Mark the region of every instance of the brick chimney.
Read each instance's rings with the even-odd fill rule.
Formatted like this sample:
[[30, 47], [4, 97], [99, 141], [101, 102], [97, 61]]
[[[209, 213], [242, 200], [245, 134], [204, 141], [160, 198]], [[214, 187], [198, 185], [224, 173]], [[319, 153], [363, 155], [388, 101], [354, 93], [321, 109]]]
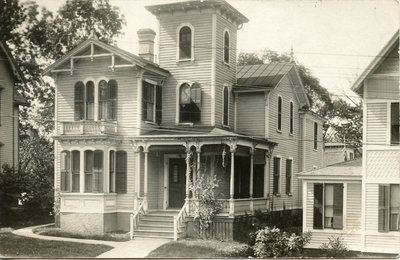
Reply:
[[145, 28], [147, 29], [141, 29], [137, 31], [137, 33], [139, 41], [139, 56], [152, 62], [154, 62], [154, 41], [156, 33], [151, 29]]

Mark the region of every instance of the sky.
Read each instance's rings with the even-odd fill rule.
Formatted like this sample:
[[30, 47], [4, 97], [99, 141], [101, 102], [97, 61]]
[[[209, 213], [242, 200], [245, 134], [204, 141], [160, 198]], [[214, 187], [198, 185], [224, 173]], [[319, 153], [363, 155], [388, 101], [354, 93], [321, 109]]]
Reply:
[[[257, 52], [266, 48], [279, 52], [289, 52], [293, 46], [294, 55], [300, 63], [310, 69], [313, 75], [320, 79], [321, 84], [338, 97], [345, 97], [346, 95], [355, 100], [358, 96], [350, 90], [351, 85], [399, 28], [399, 3], [395, 0], [226, 0], [234, 7], [251, 20], [238, 31], [238, 52]], [[137, 30], [144, 28], [151, 28], [157, 32], [157, 19], [143, 7], [143, 6], [177, 1], [171, 0], [110, 0], [111, 4], [120, 8], [120, 12], [124, 15], [127, 23], [123, 30], [124, 34], [117, 42], [119, 47], [135, 54], [138, 54]], [[65, 1], [45, 0], [36, 0], [40, 6], [44, 6], [55, 12]]]

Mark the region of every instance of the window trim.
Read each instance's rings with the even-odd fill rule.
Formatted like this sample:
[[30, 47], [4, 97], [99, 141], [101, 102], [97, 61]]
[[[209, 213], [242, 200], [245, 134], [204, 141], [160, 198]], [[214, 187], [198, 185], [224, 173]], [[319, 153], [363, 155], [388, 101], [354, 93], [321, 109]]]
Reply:
[[[230, 64], [230, 59], [231, 51], [230, 53], [231, 42], [231, 38], [230, 31], [226, 28], [225, 27], [223, 34], [223, 60], [224, 64], [229, 66]], [[225, 42], [225, 38], [226, 32], [228, 35], [228, 41], [229, 39], [228, 46], [228, 61], [225, 60], [226, 49]]]
[[[225, 83], [222, 89], [222, 99], [223, 97], [222, 108], [223, 113], [222, 116], [222, 126], [228, 128], [229, 128], [230, 116], [230, 108], [231, 90], [231, 86]], [[227, 97], [228, 106], [227, 111], [227, 124], [223, 124], [225, 123], [224, 121], [225, 113], [224, 109], [225, 105], [225, 97], [224, 93], [226, 88], [228, 92]]]
[[280, 134], [282, 131], [282, 111], [283, 107], [282, 106], [283, 100], [281, 95], [278, 95], [277, 98], [277, 130]]
[[[189, 23], [182, 23], [177, 27], [176, 34], [176, 58], [177, 62], [192, 61], [194, 61], [194, 35], [195, 31], [193, 25], [192, 25]], [[185, 27], [185, 26], [189, 27], [191, 30], [191, 58], [181, 59], [180, 56], [180, 32], [183, 27]]]

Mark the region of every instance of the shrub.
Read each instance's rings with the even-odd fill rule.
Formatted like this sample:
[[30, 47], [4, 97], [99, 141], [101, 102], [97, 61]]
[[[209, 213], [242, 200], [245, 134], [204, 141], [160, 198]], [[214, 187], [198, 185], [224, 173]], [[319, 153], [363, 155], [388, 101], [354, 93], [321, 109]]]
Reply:
[[300, 235], [297, 235], [293, 233], [290, 235], [289, 233], [280, 231], [280, 229], [276, 228], [271, 228], [267, 226], [263, 229], [261, 229], [256, 232], [255, 245], [253, 246], [254, 254], [257, 257], [265, 258], [266, 257], [282, 257], [293, 256], [297, 255], [302, 252], [305, 245], [308, 244], [311, 238], [311, 233], [307, 232]]
[[332, 236], [328, 238], [330, 242], [326, 243], [323, 243], [320, 247], [320, 248], [323, 252], [324, 256], [329, 257], [336, 257], [340, 258], [345, 257], [350, 255], [350, 252], [349, 252], [345, 243], [342, 237], [338, 237]]

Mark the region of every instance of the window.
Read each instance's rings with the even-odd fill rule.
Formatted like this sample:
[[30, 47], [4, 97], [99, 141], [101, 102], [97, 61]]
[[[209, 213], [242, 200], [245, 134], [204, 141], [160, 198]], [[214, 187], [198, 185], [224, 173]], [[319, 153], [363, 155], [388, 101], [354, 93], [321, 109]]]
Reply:
[[180, 122], [184, 123], [188, 123], [199, 122], [201, 117], [201, 112], [200, 108], [201, 104], [201, 88], [199, 83], [194, 83], [191, 85], [187, 84], [189, 83], [185, 83], [180, 86], [179, 97]]
[[317, 150], [318, 146], [318, 125], [315, 121], [314, 123], [314, 149]]
[[116, 192], [119, 193], [126, 193], [127, 191], [127, 153], [124, 151], [117, 151], [116, 154]]
[[400, 136], [400, 118], [399, 109], [400, 103], [398, 102], [394, 102], [396, 103], [391, 103], [391, 144], [399, 144]]
[[291, 188], [292, 172], [292, 163], [293, 163], [292, 159], [287, 159], [286, 162], [286, 194], [291, 195]]
[[74, 93], [75, 96], [74, 101], [75, 102], [74, 107], [75, 107], [74, 112], [74, 117], [75, 121], [83, 120], [84, 118], [84, 86], [83, 82], [80, 81], [75, 84], [75, 88]]
[[162, 107], [161, 100], [162, 102], [162, 90], [161, 86], [156, 86], [152, 84], [145, 81], [142, 82], [143, 87], [142, 94], [142, 120], [152, 122], [161, 123]]
[[[60, 187], [61, 191], [66, 191], [79, 192], [80, 188], [80, 151], [74, 151], [70, 152], [68, 151], [61, 151], [60, 173], [61, 171]], [[70, 184], [72, 180], [72, 185]]]
[[278, 105], [277, 103], [278, 107], [278, 131], [281, 131], [282, 127], [282, 99], [279, 95], [278, 98]]
[[85, 151], [85, 192], [102, 192], [103, 190], [103, 151], [97, 150], [93, 151]]
[[185, 26], [181, 28], [179, 32], [179, 59], [183, 60], [184, 59], [191, 59], [192, 57], [192, 31], [190, 27], [186, 26]]
[[229, 92], [228, 87], [224, 87], [223, 92], [223, 124], [224, 126], [228, 126], [229, 124]]
[[94, 120], [94, 84], [92, 81], [88, 81], [86, 84], [86, 120]]
[[230, 39], [229, 32], [227, 31], [225, 31], [224, 36], [224, 61], [225, 63], [229, 63], [229, 53], [230, 43]]
[[102, 79], [99, 83], [99, 92], [98, 96], [99, 100], [99, 120], [116, 120], [117, 118], [117, 83], [115, 80], [111, 80], [108, 82]]
[[314, 184], [314, 205], [313, 224], [313, 228], [316, 229], [330, 228], [337, 229], [343, 229], [343, 184]]
[[115, 192], [114, 184], [115, 176], [115, 151], [110, 151], [109, 154], [109, 192]]
[[379, 185], [378, 216], [378, 231], [381, 232], [395, 231], [399, 231], [400, 219], [400, 184], [393, 184], [391, 185]]
[[293, 134], [294, 126], [294, 109], [293, 102], [290, 102], [290, 127], [289, 131], [290, 129], [290, 134]]
[[273, 194], [279, 194], [280, 178], [280, 162], [281, 158], [277, 157], [274, 157], [273, 162]]

